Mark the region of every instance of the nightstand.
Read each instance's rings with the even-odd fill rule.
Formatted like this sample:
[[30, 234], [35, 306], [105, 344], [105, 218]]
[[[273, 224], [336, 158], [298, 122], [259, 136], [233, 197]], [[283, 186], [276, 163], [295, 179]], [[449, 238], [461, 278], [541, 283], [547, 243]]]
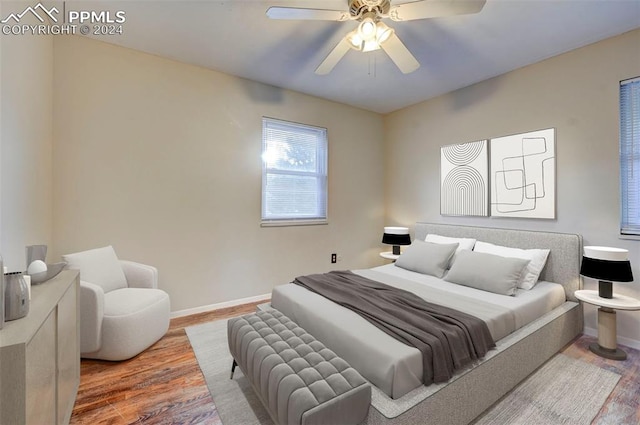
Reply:
[[400, 255], [393, 254], [390, 250], [389, 252], [381, 252], [379, 255], [383, 258], [394, 261], [398, 259]]
[[628, 357], [625, 352], [617, 347], [616, 334], [616, 314], [615, 310], [640, 310], [640, 300], [627, 296], [614, 294], [612, 299], [603, 298], [598, 295], [598, 291], [594, 290], [580, 290], [575, 292], [575, 297], [586, 303], [598, 306], [598, 342], [590, 345], [589, 347], [592, 352], [606, 358], [616, 360], [624, 360]]

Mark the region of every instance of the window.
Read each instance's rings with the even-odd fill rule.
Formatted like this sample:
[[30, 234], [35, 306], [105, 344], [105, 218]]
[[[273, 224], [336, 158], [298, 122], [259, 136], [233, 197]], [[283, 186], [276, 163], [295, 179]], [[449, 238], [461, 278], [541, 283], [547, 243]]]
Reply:
[[640, 236], [640, 77], [620, 82], [620, 160], [621, 182], [621, 234]]
[[263, 164], [262, 187], [262, 225], [323, 224], [327, 223], [327, 129], [267, 118], [263, 118], [263, 139], [262, 156]]

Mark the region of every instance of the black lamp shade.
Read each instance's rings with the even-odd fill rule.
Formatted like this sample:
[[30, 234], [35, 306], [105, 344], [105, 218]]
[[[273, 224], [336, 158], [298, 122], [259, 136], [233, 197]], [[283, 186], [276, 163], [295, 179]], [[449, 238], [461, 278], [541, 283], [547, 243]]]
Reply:
[[382, 243], [392, 245], [411, 245], [410, 234], [395, 234], [383, 233]]
[[597, 259], [584, 256], [582, 262], [580, 273], [581, 275], [595, 279], [613, 282], [629, 282], [633, 281], [632, 269], [629, 261], [617, 261]]
[[385, 227], [382, 240], [382, 243], [387, 244], [393, 245], [392, 252], [395, 255], [401, 255], [400, 245], [410, 245], [411, 243], [409, 232], [409, 229], [406, 227]]

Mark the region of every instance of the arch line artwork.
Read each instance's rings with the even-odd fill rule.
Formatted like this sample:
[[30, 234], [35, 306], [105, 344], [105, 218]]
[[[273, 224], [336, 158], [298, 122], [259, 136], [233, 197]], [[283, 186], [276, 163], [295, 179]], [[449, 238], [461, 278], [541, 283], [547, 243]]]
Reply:
[[441, 148], [441, 214], [456, 216], [488, 216], [489, 211], [488, 206], [489, 195], [488, 172], [488, 140], [481, 140], [473, 142], [450, 145]]

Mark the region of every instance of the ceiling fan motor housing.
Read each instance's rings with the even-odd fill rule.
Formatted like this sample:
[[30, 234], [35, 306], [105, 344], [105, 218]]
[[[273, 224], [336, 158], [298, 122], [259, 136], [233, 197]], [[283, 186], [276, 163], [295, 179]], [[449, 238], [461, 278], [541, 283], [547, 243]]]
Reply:
[[349, 11], [352, 16], [357, 18], [361, 16], [365, 12], [370, 11], [385, 15], [389, 13], [390, 7], [390, 0], [348, 0], [349, 7]]

